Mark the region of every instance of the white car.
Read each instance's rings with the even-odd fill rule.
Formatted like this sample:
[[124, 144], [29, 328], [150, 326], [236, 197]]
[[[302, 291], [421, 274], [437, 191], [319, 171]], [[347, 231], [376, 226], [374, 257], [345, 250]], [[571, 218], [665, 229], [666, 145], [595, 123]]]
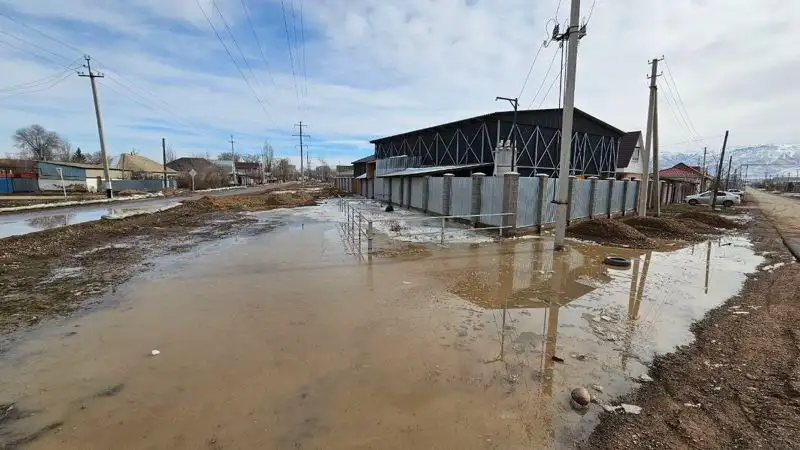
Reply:
[[745, 191], [738, 189], [728, 189], [727, 192], [737, 195], [740, 199], [740, 200], [744, 198]]
[[[716, 204], [728, 207], [740, 204], [741, 200], [738, 195], [724, 191], [718, 191], [717, 194]], [[711, 205], [713, 196], [713, 191], [707, 191], [699, 194], [686, 196], [684, 199], [687, 203], [691, 205], [704, 204]]]

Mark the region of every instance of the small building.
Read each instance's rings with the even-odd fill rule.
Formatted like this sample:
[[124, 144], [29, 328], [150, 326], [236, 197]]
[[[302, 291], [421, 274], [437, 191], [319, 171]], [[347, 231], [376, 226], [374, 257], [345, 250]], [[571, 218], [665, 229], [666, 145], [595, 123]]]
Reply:
[[353, 172], [353, 178], [355, 182], [353, 189], [356, 194], [369, 198], [374, 198], [374, 183], [376, 162], [375, 155], [371, 155], [352, 162]]
[[8, 159], [0, 159], [0, 195], [4, 194], [19, 193], [32, 193], [38, 191], [38, 173], [37, 162], [32, 160]]
[[235, 184], [242, 185], [248, 185], [261, 184], [264, 176], [261, 164], [256, 162], [245, 162], [237, 161], [235, 164], [237, 179]]
[[[61, 191], [65, 185], [67, 190], [91, 192], [98, 192], [102, 190], [105, 175], [103, 165], [67, 162], [45, 161], [38, 161], [39, 189], [43, 191]], [[131, 178], [131, 172], [109, 167], [109, 176], [111, 180], [122, 180]]]
[[662, 183], [660, 195], [662, 203], [677, 203], [682, 202], [685, 196], [695, 194], [700, 192], [703, 186], [708, 184], [713, 178], [699, 166], [692, 166], [682, 163], [678, 163], [672, 167], [665, 169], [659, 171], [659, 178]]
[[163, 180], [166, 173], [167, 179], [174, 179], [178, 172], [168, 167], [165, 169], [163, 164], [157, 162], [136, 153], [130, 153], [122, 153], [117, 160], [115, 166], [116, 168], [130, 173], [133, 179], [152, 179]]
[[625, 133], [620, 142], [617, 156], [616, 175], [616, 180], [641, 180], [642, 176], [642, 168], [641, 155], [643, 147], [642, 132], [639, 131]]

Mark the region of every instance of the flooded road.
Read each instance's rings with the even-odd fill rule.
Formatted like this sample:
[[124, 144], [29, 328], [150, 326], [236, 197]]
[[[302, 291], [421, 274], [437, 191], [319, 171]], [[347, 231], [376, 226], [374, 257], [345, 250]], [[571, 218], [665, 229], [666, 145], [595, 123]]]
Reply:
[[630, 378], [644, 373], [653, 352], [666, 352], [692, 338], [687, 325], [733, 294], [760, 261], [743, 238], [729, 237], [667, 253], [624, 251], [634, 261], [630, 269], [616, 269], [600, 264], [606, 253], [601, 247], [572, 243], [569, 252], [553, 253], [550, 239], [534, 239], [434, 248], [428, 254], [394, 258], [373, 258], [370, 263], [345, 251], [338, 225], [282, 211], [274, 214], [285, 225], [267, 234], [223, 240], [194, 252], [159, 261], [151, 272], [126, 284], [107, 300], [113, 306], [39, 329], [5, 355], [0, 366], [0, 403], [14, 403], [22, 417], [0, 428], [0, 442], [46, 430], [26, 445], [32, 449], [79, 448], [277, 449], [296, 448], [350, 449], [469, 448], [509, 449], [567, 447], [594, 426], [598, 407], [581, 416], [570, 408], [568, 394], [574, 386], [602, 385], [601, 402], [634, 387]]

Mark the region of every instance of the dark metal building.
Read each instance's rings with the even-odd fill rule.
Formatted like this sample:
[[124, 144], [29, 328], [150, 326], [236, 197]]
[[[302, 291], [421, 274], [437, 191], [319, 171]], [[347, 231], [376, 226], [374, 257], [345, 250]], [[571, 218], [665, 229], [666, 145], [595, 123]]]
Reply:
[[[518, 112], [517, 127], [513, 127], [513, 111], [496, 112], [484, 115], [373, 140], [377, 162], [376, 176], [397, 176], [416, 173], [460, 172], [476, 170], [489, 174], [494, 172], [496, 147], [500, 141], [510, 141], [516, 144], [515, 170], [522, 176], [533, 176], [539, 173], [557, 177], [559, 164], [562, 109], [543, 109], [539, 110], [523, 110]], [[576, 108], [574, 118], [572, 147], [571, 174], [576, 175], [611, 177], [616, 173], [619, 145], [625, 132]], [[424, 168], [431, 170], [410, 170]]]

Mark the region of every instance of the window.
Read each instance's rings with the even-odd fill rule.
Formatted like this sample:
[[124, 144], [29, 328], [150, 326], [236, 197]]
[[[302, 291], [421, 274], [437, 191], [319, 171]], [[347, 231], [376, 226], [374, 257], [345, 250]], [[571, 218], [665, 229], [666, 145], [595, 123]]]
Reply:
[[631, 162], [638, 162], [639, 158], [640, 151], [640, 147], [639, 146], [635, 147], [635, 148], [631, 158]]

